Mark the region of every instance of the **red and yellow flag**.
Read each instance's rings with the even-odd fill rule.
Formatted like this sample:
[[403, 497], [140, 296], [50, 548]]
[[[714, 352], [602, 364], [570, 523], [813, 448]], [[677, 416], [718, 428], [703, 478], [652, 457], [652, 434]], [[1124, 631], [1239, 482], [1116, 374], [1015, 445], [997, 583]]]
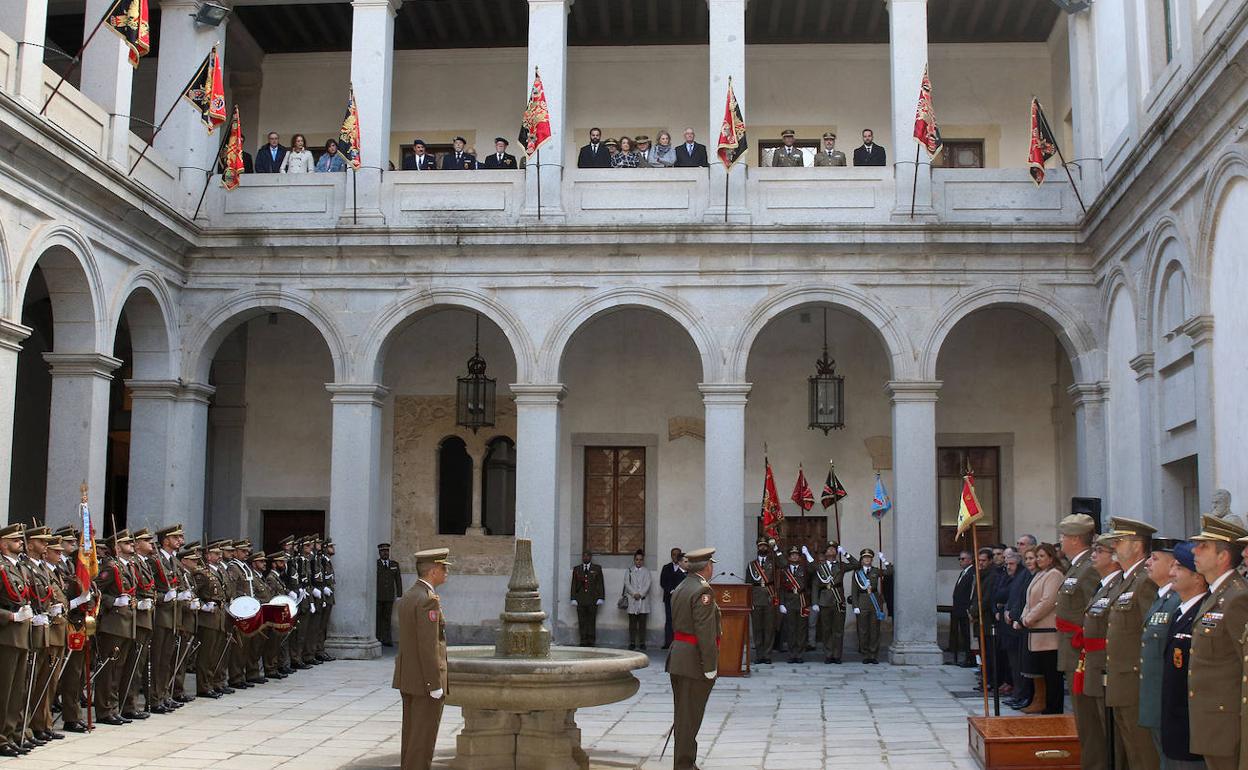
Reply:
[[527, 156], [532, 157], [552, 135], [549, 111], [545, 94], [539, 71], [536, 67], [529, 100], [522, 118], [522, 126], [519, 133], [519, 142], [525, 146]]
[[815, 501], [812, 489], [810, 488], [804, 475], [804, 470], [799, 463], [799, 472], [791, 498], [799, 507], [803, 511], [808, 511], [812, 509]]
[[1037, 187], [1043, 182], [1045, 177], [1045, 162], [1056, 154], [1057, 148], [1056, 142], [1038, 99], [1033, 98], [1031, 102], [1030, 129], [1030, 141], [1028, 157], [1028, 164], [1030, 168], [1030, 173]]
[[744, 155], [748, 148], [747, 131], [742, 112], [734, 94], [731, 77], [729, 77], [724, 117], [721, 127], [721, 132], [718, 139], [717, 150], [718, 157], [726, 168], [731, 166], [736, 160]]
[[228, 191], [239, 187], [241, 176], [245, 171], [243, 152], [244, 143], [238, 106], [234, 106], [229, 138], [221, 157], [222, 169], [222, 186]]
[[785, 517], [779, 501], [773, 473], [769, 461], [765, 459], [766, 468], [762, 503], [760, 512], [763, 520], [764, 530], [769, 537], [778, 537], [777, 526]]
[[132, 67], [137, 69], [141, 57], [150, 52], [150, 21], [148, 0], [115, 0], [106, 13], [102, 22], [120, 36], [129, 49], [128, 58]]
[[934, 110], [932, 98], [932, 90], [927, 67], [925, 66], [917, 105], [913, 135], [926, 149], [933, 159], [942, 149], [942, 142]]
[[357, 104], [352, 85], [349, 89], [348, 101], [338, 140], [339, 150], [357, 171], [361, 167], [360, 149], [361, 145], [361, 136]]
[[202, 62], [184, 90], [182, 95], [195, 106], [201, 115], [201, 120], [211, 133], [226, 120], [226, 114], [222, 65], [215, 44], [209, 53]]
[[964, 478], [964, 484], [962, 490], [955, 538], [960, 536], [980, 519], [984, 514], [976, 495], [973, 484], [973, 476], [968, 473]]

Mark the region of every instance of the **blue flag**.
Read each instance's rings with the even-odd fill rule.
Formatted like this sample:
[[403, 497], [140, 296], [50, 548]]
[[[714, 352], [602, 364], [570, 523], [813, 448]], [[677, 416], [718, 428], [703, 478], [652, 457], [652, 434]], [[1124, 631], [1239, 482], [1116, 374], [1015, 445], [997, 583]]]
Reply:
[[892, 502], [884, 486], [880, 475], [877, 473], [873, 498], [871, 505], [871, 515], [879, 521], [892, 509]]

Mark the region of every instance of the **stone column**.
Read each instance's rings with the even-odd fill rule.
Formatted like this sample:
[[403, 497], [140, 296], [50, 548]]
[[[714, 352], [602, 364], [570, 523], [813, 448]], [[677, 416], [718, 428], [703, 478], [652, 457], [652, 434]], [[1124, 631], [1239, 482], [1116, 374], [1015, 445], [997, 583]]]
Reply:
[[[707, 0], [709, 15], [709, 106], [708, 131], [705, 137], [698, 137], [707, 145], [710, 164], [709, 183], [709, 203], [704, 219], [709, 222], [725, 222], [725, 181], [727, 185], [727, 219], [732, 222], [749, 222], [746, 193], [746, 165], [743, 159], [732, 166], [730, 175], [716, 155], [718, 138], [723, 122], [729, 77], [732, 82], [734, 94], [748, 122], [746, 107], [745, 50], [745, 16], [748, 0]], [[673, 143], [681, 143], [680, 128], [673, 126]]]
[[326, 385], [332, 396], [332, 435], [330, 497], [328, 529], [337, 549], [335, 564], [337, 601], [331, 619], [327, 648], [334, 656], [352, 659], [370, 659], [380, 656], [380, 644], [373, 635], [375, 604], [374, 552], [372, 543], [373, 525], [379, 515], [381, 464], [381, 422], [383, 402], [389, 391], [382, 385], [371, 383], [331, 383]]
[[1097, 497], [1104, 501], [1102, 518], [1107, 522], [1109, 514], [1109, 503], [1106, 499], [1107, 483], [1106, 456], [1106, 415], [1105, 404], [1108, 387], [1106, 382], [1073, 383], [1067, 390], [1075, 409], [1075, 447], [1077, 467], [1076, 489], [1079, 496]]
[[[552, 137], [540, 150], [540, 172], [537, 165], [538, 157], [530, 158], [526, 166], [524, 216], [537, 216], [538, 187], [540, 174], [542, 220], [562, 222], [566, 214], [562, 204], [562, 169], [575, 160], [567, 158], [566, 151], [570, 138], [567, 133], [566, 86], [567, 58], [567, 30], [568, 16], [573, 0], [529, 0], [528, 53], [525, 88], [531, 89], [535, 68], [540, 71], [548, 106]], [[526, 90], [524, 97], [526, 105], [530, 93]]]
[[[351, 62], [351, 81], [359, 112], [361, 140], [361, 168], [357, 171], [347, 170], [349, 188], [340, 224], [383, 225], [385, 221], [381, 207], [381, 179], [390, 159], [390, 138], [395, 14], [402, 0], [352, 0], [353, 16]], [[345, 110], [346, 93], [341, 95]]]
[[1179, 329], [1190, 338], [1192, 347], [1196, 418], [1197, 428], [1199, 502], [1201, 511], [1212, 510], [1212, 494], [1217, 485], [1215, 470], [1216, 461], [1215, 446], [1213, 372], [1213, 350], [1214, 316], [1205, 314], [1193, 317]]
[[17, 57], [16, 96], [37, 111], [42, 107], [44, 97], [42, 93], [44, 48], [48, 10], [48, 0], [0, 0], [0, 29], [17, 42]]
[[719, 565], [716, 572], [736, 572], [745, 563], [747, 538], [752, 538], [754, 531], [746, 532], [744, 491], [745, 477], [745, 410], [752, 385], [748, 383], [701, 383], [699, 389], [703, 395], [705, 414], [705, 481], [704, 544], [716, 548]]
[[169, 165], [171, 172], [179, 178], [183, 199], [180, 204], [189, 212], [194, 209], [208, 174], [214, 173], [217, 154], [225, 131], [229, 130], [229, 117], [213, 134], [208, 133], [199, 113], [181, 97], [182, 91], [215, 43], [224, 63], [227, 19], [217, 27], [196, 24], [191, 17], [196, 13], [198, 3], [193, 0], [161, 0], [160, 45], [154, 111], [154, 119], [158, 124], [169, 111], [169, 117], [154, 141], [154, 147]]
[[472, 462], [471, 515], [471, 522], [465, 534], [470, 535], [484, 535], [485, 531], [482, 522], [483, 497], [482, 488], [483, 465], [487, 449], [482, 449], [479, 454], [469, 453]]
[[[164, 523], [169, 514], [167, 497], [172, 487], [170, 461], [176, 448], [171, 446], [169, 440], [181, 383], [175, 380], [144, 381], [131, 379], [125, 382], [131, 394], [131, 437], [129, 451], [129, 475], [127, 501], [127, 523], [132, 528], [147, 526], [154, 529]], [[197, 531], [188, 540], [197, 539]]]
[[[1073, 168], [1084, 202], [1090, 204], [1100, 192], [1103, 184], [1103, 163], [1099, 137], [1099, 116], [1097, 91], [1095, 34], [1091, 13], [1067, 14], [1070, 61], [1070, 87], [1073, 121], [1073, 148], [1067, 159], [1078, 165], [1077, 173]], [[1051, 124], [1054, 116], [1048, 115]]]
[[77, 511], [81, 500], [80, 484], [89, 484], [89, 506], [98, 515], [102, 512], [105, 488], [107, 437], [110, 387], [113, 372], [122, 362], [118, 359], [99, 353], [62, 353], [48, 352], [43, 357], [50, 367], [52, 380], [46, 501], [44, 515], [49, 521], [60, 521]]
[[[108, 142], [105, 159], [111, 164], [125, 170], [129, 170], [129, 120], [134, 70], [128, 61], [128, 48], [117, 35], [108, 29], [100, 29], [83, 52], [80, 73], [80, 91], [110, 114]], [[84, 39], [92, 34], [103, 16], [113, 4], [113, 0], [87, 0], [84, 24]]]
[[267, 131], [262, 133], [259, 122], [263, 75], [262, 71], [229, 71], [228, 76], [230, 101], [239, 107], [245, 147], [250, 151], [267, 143]]
[[561, 446], [560, 403], [566, 392], [563, 384], [513, 384], [509, 387], [515, 398], [517, 414], [517, 436], [516, 537], [532, 539], [533, 563], [542, 594], [542, 609], [549, 615], [552, 631], [558, 630], [557, 610], [563, 584], [560, 561], [563, 556], [559, 541], [559, 475]]
[[927, 19], [927, 0], [888, 0], [890, 47], [892, 146], [886, 148], [895, 170], [896, 204], [894, 215], [909, 218], [913, 190], [915, 216], [923, 215], [934, 216], [932, 203], [930, 158], [922, 147], [918, 151], [919, 166], [915, 165], [915, 150], [918, 143], [913, 137], [914, 117], [924, 69], [928, 64]]
[[892, 403], [892, 421], [894, 526], [890, 559], [895, 565], [894, 586], [894, 632], [889, 661], [896, 665], [932, 665], [942, 663], [942, 653], [937, 643], [937, 598], [936, 581], [938, 551], [934, 538], [938, 526], [935, 411], [940, 381], [890, 381], [886, 388]]
[[207, 428], [209, 405], [215, 392], [215, 387], [201, 383], [181, 383], [172, 408], [169, 447], [169, 483], [165, 497], [165, 513], [158, 518], [160, 524], [183, 523], [189, 540], [198, 539], [204, 533], [207, 456]]
[[211, 453], [208, 465], [211, 469], [211, 486], [207, 490], [207, 503], [205, 511], [205, 523], [207, 531], [212, 534], [232, 533], [242, 531], [242, 493], [243, 459], [246, 412], [245, 406], [222, 406], [217, 399], [209, 411], [211, 435]]
[[1141, 476], [1142, 490], [1141, 503], [1144, 511], [1158, 511], [1159, 518], [1156, 523], [1161, 531], [1182, 532], [1185, 526], [1182, 510], [1170, 511], [1160, 507], [1161, 493], [1161, 482], [1157, 454], [1157, 428], [1154, 401], [1155, 372], [1154, 367], [1155, 357], [1153, 353], [1145, 353], [1130, 359], [1129, 364], [1136, 375], [1139, 401], [1139, 424], [1141, 447]]
[[0, 522], [9, 523], [10, 480], [12, 460], [14, 419], [18, 357], [21, 347], [20, 343], [32, 333], [32, 329], [17, 323], [0, 318]]

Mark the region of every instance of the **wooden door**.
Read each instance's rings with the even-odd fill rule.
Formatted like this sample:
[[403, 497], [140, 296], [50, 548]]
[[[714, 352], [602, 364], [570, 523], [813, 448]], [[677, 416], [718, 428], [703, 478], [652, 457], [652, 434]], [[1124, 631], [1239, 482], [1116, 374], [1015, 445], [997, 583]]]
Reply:
[[325, 535], [325, 510], [304, 510], [262, 510], [262, 542], [265, 553], [270, 553], [280, 550], [279, 541], [292, 534], [298, 537], [309, 535]]
[[[827, 544], [828, 520], [826, 516], [803, 516], [799, 517], [786, 517], [778, 526], [779, 534], [777, 545], [782, 554], [786, 554], [790, 546], [807, 546], [813, 556], [817, 558]], [[763, 525], [761, 515], [757, 521], [758, 536], [763, 536]]]

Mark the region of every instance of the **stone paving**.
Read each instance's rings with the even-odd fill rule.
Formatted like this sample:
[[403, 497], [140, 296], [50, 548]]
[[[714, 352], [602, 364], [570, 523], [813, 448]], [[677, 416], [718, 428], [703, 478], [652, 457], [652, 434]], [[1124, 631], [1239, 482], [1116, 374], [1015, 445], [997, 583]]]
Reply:
[[[746, 679], [720, 679], [712, 695], [699, 741], [699, 760], [703, 770], [811, 770], [815, 768], [920, 768], [927, 770], [977, 767], [967, 751], [966, 715], [977, 713], [982, 701], [969, 695], [974, 687], [973, 671], [951, 667], [912, 668], [852, 663], [836, 666], [813, 663], [763, 666]], [[398, 693], [390, 688], [392, 658], [371, 661], [339, 661], [215, 701], [200, 698], [170, 716], [158, 716], [123, 727], [100, 726], [91, 736], [72, 735], [19, 759], [0, 760], [2, 768], [237, 768], [244, 769], [397, 768], [401, 717]], [[577, 712], [585, 747], [596, 764], [654, 770], [671, 767], [671, 747], [663, 761], [658, 760], [673, 711], [661, 653], [652, 652], [652, 666], [640, 672], [641, 690], [626, 702]], [[439, 738], [438, 759], [450, 759], [461, 723], [459, 709], [447, 707]]]

